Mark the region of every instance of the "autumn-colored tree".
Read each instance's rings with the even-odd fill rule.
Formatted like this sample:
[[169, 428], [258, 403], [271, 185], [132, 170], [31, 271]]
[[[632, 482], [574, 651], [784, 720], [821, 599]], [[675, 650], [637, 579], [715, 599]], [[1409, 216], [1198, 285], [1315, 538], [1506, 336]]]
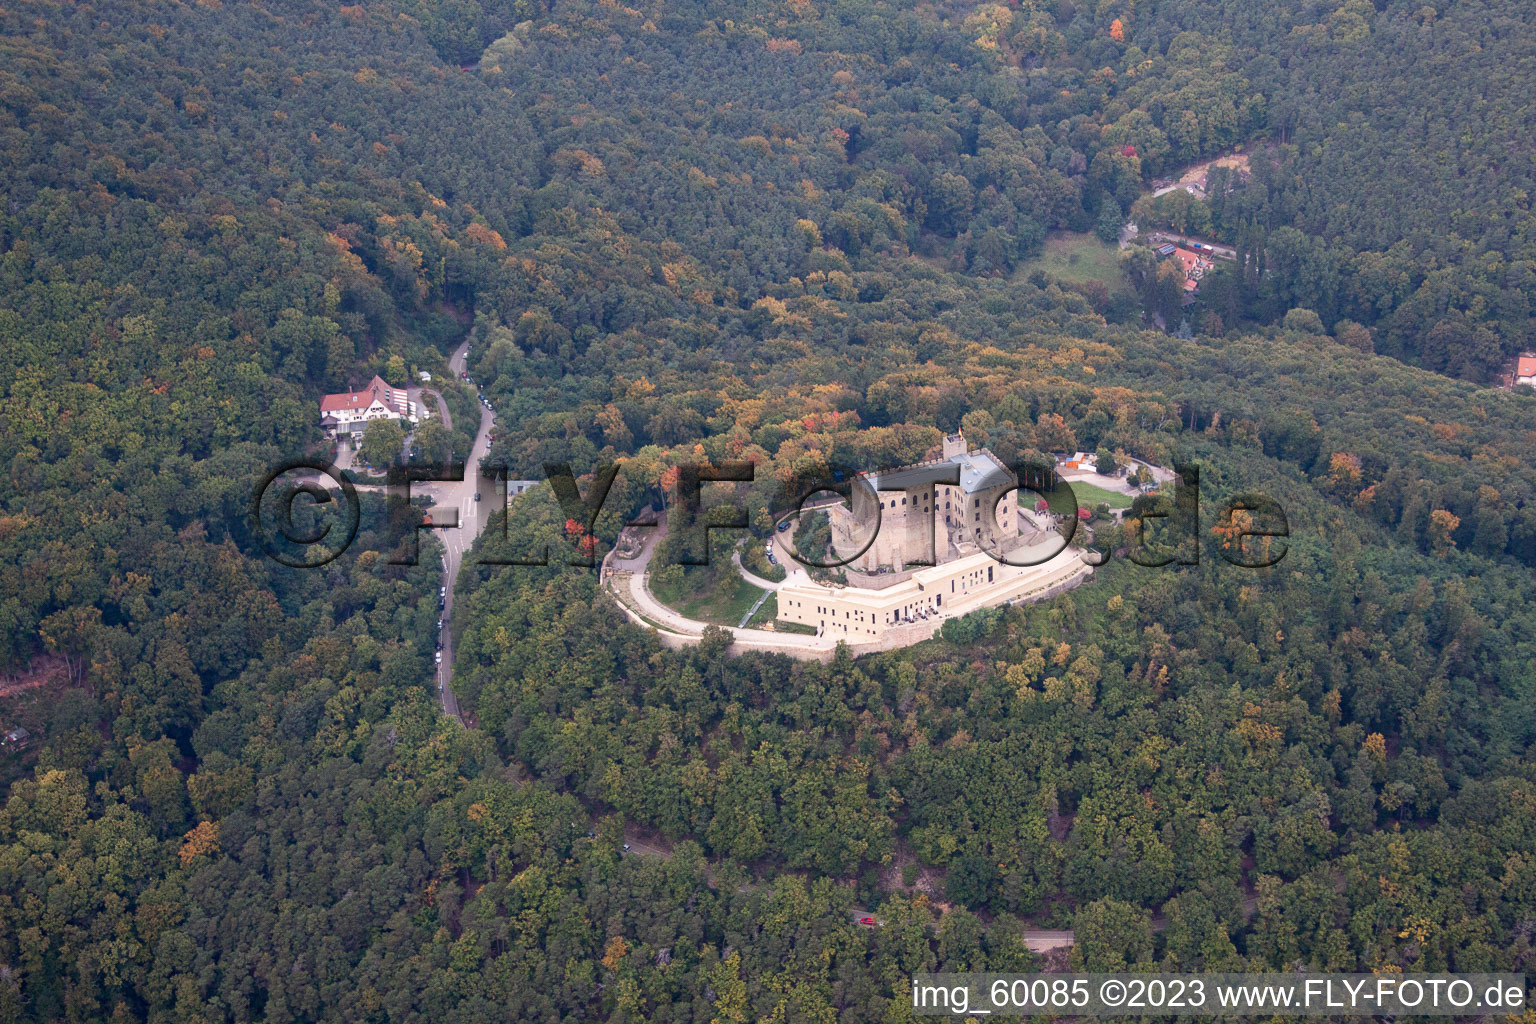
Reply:
[[1459, 517], [1446, 509], [1435, 509], [1430, 514], [1428, 534], [1432, 550], [1443, 556], [1457, 545], [1452, 535], [1462, 522]]
[[211, 821], [203, 821], [184, 834], [184, 840], [179, 852], [180, 865], [185, 868], [199, 856], [206, 855], [211, 856], [219, 851], [219, 824]]
[[610, 970], [615, 969], [628, 953], [630, 948], [622, 936], [614, 935], [608, 940], [601, 963]]
[[504, 251], [507, 247], [505, 240], [498, 232], [479, 222], [473, 222], [465, 228], [465, 235], [477, 243], [488, 246], [498, 251]]
[[1125, 31], [1123, 23], [1118, 17], [1112, 21], [1109, 31], [1110, 36], [1112, 40], [1118, 43], [1123, 43], [1125, 38]]
[[1358, 491], [1362, 481], [1362, 465], [1358, 456], [1344, 452], [1335, 452], [1329, 458], [1329, 480], [1335, 494], [1351, 500]]

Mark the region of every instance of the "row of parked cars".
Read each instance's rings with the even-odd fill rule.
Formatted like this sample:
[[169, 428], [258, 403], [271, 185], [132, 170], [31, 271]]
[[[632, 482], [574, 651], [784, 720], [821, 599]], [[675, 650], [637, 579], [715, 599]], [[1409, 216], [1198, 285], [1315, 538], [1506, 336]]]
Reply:
[[[440, 666], [442, 662], [444, 618], [441, 614], [437, 622], [436, 639], [435, 644], [436, 648], [435, 663]], [[446, 586], [440, 586], [439, 595], [439, 613], [445, 611], [446, 599]], [[439, 688], [441, 689], [441, 683], [439, 679]]]
[[[492, 410], [492, 406], [483, 392], [477, 388], [477, 398], [482, 407], [488, 411]], [[461, 373], [461, 379], [465, 382], [472, 385], [474, 384], [472, 377], [466, 372]], [[481, 501], [482, 495], [478, 491], [473, 494], [473, 500], [477, 502]], [[488, 435], [488, 442], [493, 442], [495, 438], [493, 433]], [[494, 412], [491, 419], [494, 423]], [[470, 350], [466, 349], [466, 356]]]
[[[778, 565], [771, 541], [763, 547], [766, 559], [770, 565]], [[792, 524], [791, 519], [787, 517], [779, 521], [776, 527], [776, 532], [781, 533], [787, 532]]]

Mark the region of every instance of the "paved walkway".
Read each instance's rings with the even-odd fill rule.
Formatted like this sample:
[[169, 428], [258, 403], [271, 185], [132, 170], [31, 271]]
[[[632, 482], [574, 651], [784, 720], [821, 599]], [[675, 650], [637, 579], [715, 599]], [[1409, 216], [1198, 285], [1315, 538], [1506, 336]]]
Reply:
[[765, 602], [773, 595], [773, 591], [764, 591], [753, 605], [743, 616], [738, 624], [738, 628], [745, 628]]

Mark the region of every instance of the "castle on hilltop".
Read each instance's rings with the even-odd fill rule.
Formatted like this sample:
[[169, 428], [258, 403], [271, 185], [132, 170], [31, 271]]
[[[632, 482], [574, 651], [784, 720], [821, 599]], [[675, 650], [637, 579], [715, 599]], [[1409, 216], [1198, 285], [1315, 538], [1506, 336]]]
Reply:
[[944, 437], [939, 458], [861, 478], [869, 484], [879, 505], [878, 530], [870, 543], [876, 520], [859, 497], [855, 495], [853, 512], [841, 505], [831, 508], [832, 548], [839, 559], [853, 556], [848, 568], [864, 573], [901, 572], [909, 567], [943, 564], [980, 551], [1008, 550], [1017, 545], [1019, 519], [1012, 492], [1017, 479], [987, 448], [970, 451], [962, 432]]
[[[1047, 522], [1036, 520], [1032, 511], [1018, 509], [1017, 479], [989, 450], [970, 451], [961, 433], [945, 436], [939, 459], [860, 478], [874, 489], [856, 488], [853, 511], [840, 504], [828, 506], [833, 554], [851, 559], [845, 569], [846, 583], [824, 583], [796, 571], [778, 590], [778, 621], [812, 627], [817, 635], [841, 640], [856, 648], [889, 649], [931, 637], [946, 620], [987, 606], [1048, 598], [1083, 583], [1093, 571]], [[878, 527], [869, 503], [880, 501]]]

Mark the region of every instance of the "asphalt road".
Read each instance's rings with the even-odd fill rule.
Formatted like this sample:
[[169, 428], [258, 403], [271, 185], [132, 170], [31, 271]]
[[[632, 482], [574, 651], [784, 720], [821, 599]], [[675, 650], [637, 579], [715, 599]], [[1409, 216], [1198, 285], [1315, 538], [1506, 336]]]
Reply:
[[[478, 465], [487, 452], [494, 413], [482, 407], [478, 431], [466, 462], [464, 481], [423, 482], [419, 490], [433, 498], [432, 514], [435, 520], [449, 510], [456, 512], [458, 528], [447, 528], [439, 531], [445, 550], [443, 585], [446, 589], [441, 617], [444, 624], [442, 660], [435, 671], [443, 712], [463, 724], [460, 707], [452, 688], [454, 657], [454, 637], [450, 625], [454, 606], [455, 586], [463, 558], [483, 529], [490, 515], [493, 495], [499, 493], [493, 480], [481, 479]], [[450, 356], [449, 365], [455, 375], [464, 372], [469, 344], [467, 339]], [[477, 503], [473, 497], [479, 491], [483, 500]]]

